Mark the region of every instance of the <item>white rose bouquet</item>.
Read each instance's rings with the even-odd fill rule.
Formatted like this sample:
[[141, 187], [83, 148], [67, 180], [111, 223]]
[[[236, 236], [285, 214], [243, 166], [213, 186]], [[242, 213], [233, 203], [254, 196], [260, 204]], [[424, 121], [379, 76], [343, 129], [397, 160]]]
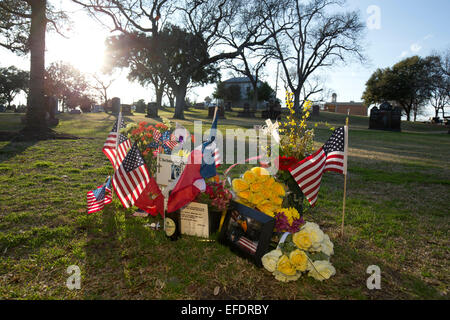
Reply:
[[305, 273], [317, 280], [322, 281], [328, 279], [337, 272], [330, 262], [330, 258], [334, 253], [334, 246], [328, 235], [324, 233], [316, 223], [306, 222], [299, 231], [293, 234], [288, 234], [283, 242], [278, 245], [277, 249], [271, 251], [262, 257], [262, 263], [266, 270], [272, 273], [276, 279], [283, 282], [294, 281], [300, 278], [303, 273]]

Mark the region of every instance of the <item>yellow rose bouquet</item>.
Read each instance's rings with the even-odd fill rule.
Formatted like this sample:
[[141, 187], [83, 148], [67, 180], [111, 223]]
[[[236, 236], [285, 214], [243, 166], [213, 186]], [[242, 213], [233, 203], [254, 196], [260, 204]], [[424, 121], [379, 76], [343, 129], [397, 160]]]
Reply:
[[265, 168], [261, 167], [253, 167], [252, 169], [248, 170], [239, 178], [232, 180], [232, 189], [235, 196], [235, 200], [249, 207], [254, 208], [270, 216], [274, 217], [276, 212], [282, 209], [282, 204], [286, 193], [285, 186], [275, 180]]
[[337, 272], [329, 260], [334, 251], [334, 246], [329, 237], [320, 228], [317, 224], [310, 222], [306, 222], [297, 233], [287, 235], [283, 242], [279, 243], [277, 248], [269, 252], [262, 257], [262, 263], [266, 270], [272, 273], [276, 279], [283, 282], [294, 281], [300, 278], [303, 273], [315, 279], [321, 281], [328, 279]]

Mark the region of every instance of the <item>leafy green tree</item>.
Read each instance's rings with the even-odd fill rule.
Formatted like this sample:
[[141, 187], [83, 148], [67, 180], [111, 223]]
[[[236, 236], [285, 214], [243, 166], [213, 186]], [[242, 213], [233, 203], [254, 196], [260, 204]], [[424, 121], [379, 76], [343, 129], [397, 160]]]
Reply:
[[86, 99], [82, 98], [91, 96], [90, 87], [85, 75], [69, 63], [59, 61], [51, 64], [46, 70], [45, 85], [45, 91], [46, 95], [55, 97], [62, 102], [63, 110], [68, 109], [72, 109], [79, 105], [79, 101]]
[[[257, 95], [258, 101], [268, 101], [273, 98], [275, 98], [275, 92], [269, 84], [265, 81], [260, 84], [257, 88]], [[252, 89], [249, 93], [249, 98], [252, 99], [254, 98], [254, 92]]]
[[29, 73], [26, 71], [20, 70], [13, 66], [5, 68], [0, 68], [0, 101], [3, 100], [8, 104], [8, 109], [11, 109], [11, 103], [14, 99], [16, 95], [22, 91], [25, 92], [27, 91], [29, 83]]
[[221, 99], [227, 102], [236, 102], [240, 100], [241, 100], [241, 90], [240, 86], [236, 85], [229, 85], [223, 82], [219, 81], [213, 94], [213, 98]]
[[369, 79], [366, 84], [366, 89], [362, 97], [367, 106], [376, 103], [381, 103], [385, 101], [392, 101], [401, 106], [407, 118], [407, 122], [411, 120], [411, 112], [415, 120], [421, 108], [429, 101], [435, 77], [433, 71], [436, 64], [436, 57], [430, 57], [422, 58], [418, 56], [413, 56], [400, 61], [391, 68], [381, 69], [376, 70]]

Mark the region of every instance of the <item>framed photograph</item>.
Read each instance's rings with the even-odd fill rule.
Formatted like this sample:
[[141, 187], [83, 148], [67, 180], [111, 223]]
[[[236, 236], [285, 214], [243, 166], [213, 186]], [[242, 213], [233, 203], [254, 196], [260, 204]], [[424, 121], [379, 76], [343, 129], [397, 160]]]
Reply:
[[184, 158], [178, 157], [180, 161], [174, 162], [171, 155], [162, 154], [158, 154], [157, 161], [156, 182], [160, 187], [164, 187], [168, 186], [171, 182], [175, 181], [181, 174], [185, 166], [187, 160], [183, 159]]
[[234, 201], [232, 201], [227, 212], [219, 237], [219, 241], [223, 244], [228, 246], [235, 252], [241, 256], [250, 260], [258, 266], [262, 266], [261, 259], [264, 254], [267, 253], [272, 236], [275, 223], [275, 219], [261, 212]]

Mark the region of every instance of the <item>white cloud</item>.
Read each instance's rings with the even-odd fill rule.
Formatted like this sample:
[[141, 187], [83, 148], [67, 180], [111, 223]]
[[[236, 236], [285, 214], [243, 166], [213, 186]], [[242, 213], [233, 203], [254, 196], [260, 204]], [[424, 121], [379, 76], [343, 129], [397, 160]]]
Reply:
[[422, 46], [417, 43], [415, 43], [411, 45], [410, 50], [413, 52], [419, 52], [422, 48]]
[[407, 51], [402, 51], [401, 55], [399, 56], [403, 58], [404, 57], [408, 55], [409, 51], [405, 50]]
[[433, 36], [432, 34], [429, 34], [425, 36], [424, 39], [424, 40], [428, 40], [434, 37]]

